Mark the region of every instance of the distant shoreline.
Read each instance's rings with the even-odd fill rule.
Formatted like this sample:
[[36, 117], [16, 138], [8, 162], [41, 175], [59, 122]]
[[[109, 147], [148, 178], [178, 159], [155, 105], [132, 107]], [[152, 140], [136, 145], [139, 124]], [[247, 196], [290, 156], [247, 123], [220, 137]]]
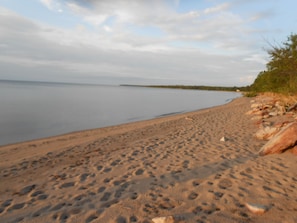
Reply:
[[189, 90], [199, 90], [218, 91], [226, 91], [237, 92], [246, 91], [247, 89], [247, 87], [239, 87], [233, 86], [235, 87], [214, 86], [196, 85], [137, 85], [123, 84], [119, 86], [139, 87], [143, 87], [158, 88], [178, 89]]
[[112, 86], [133, 87], [139, 87], [160, 88], [177, 89], [190, 90], [198, 90], [219, 91], [229, 91], [234, 92], [246, 91], [248, 87], [239, 87], [235, 86], [231, 87], [221, 86], [196, 85], [148, 85], [128, 84], [117, 84], [113, 85], [107, 84], [84, 83], [65, 82], [45, 81], [40, 81], [20, 80], [16, 80], [0, 79], [0, 84], [1, 82], [6, 83], [11, 83], [16, 84], [20, 83], [25, 84], [23, 83], [33, 84], [50, 85], [48, 84], [55, 85], [64, 85], [75, 86], [79, 85], [92, 86]]

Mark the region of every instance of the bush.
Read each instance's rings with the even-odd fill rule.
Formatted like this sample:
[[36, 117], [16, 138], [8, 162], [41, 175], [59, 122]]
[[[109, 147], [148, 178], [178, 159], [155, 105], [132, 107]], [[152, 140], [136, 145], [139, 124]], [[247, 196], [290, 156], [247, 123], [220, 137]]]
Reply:
[[246, 97], [256, 97], [258, 94], [254, 91], [250, 91], [252, 92], [245, 92], [243, 95]]

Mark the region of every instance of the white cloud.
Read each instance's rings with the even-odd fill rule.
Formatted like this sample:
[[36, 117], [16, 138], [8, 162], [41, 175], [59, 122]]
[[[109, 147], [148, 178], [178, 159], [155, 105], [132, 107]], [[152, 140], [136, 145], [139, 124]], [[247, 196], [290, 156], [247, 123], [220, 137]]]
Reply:
[[63, 10], [61, 6], [61, 2], [60, 4], [58, 0], [40, 0], [40, 2], [44, 5], [50, 10], [60, 12], [60, 13], [64, 11]]
[[[261, 55], [256, 53], [254, 40], [247, 35], [249, 31], [247, 24], [240, 15], [229, 10], [231, 6], [227, 2], [207, 9], [195, 9], [184, 13], [173, 10], [180, 2], [175, 0], [173, 5], [167, 5], [165, 1], [145, 1], [131, 0], [128, 5], [125, 1], [64, 1], [42, 0], [42, 3], [52, 10], [59, 8], [70, 11], [81, 18], [81, 22], [67, 29], [34, 22], [12, 13], [3, 14], [0, 20], [0, 48], [5, 50], [1, 53], [0, 62], [4, 64], [11, 64], [43, 70], [40, 74], [50, 78], [51, 69], [57, 71], [61, 78], [79, 75], [83, 77], [91, 74], [92, 78], [106, 76], [115, 78], [120, 77], [149, 79], [150, 78], [167, 81], [175, 81], [182, 80], [186, 84], [236, 85], [236, 83], [247, 83], [253, 71], [263, 69], [263, 61]], [[152, 32], [160, 32], [156, 35], [147, 35], [141, 32]], [[30, 79], [30, 72], [20, 74]], [[157, 3], [159, 7], [152, 7]], [[145, 28], [154, 28], [148, 31]]]
[[[173, 46], [175, 41], [192, 42], [196, 42], [201, 45], [204, 42], [223, 49], [231, 50], [240, 49], [244, 44], [231, 46], [232, 42], [237, 43], [241, 41], [245, 31], [245, 25], [240, 16], [228, 11], [232, 4], [226, 2], [203, 10], [192, 10], [188, 12], [180, 13], [176, 12], [175, 8], [179, 3], [179, 1], [172, 1], [174, 7], [165, 1], [156, 1], [158, 0], [146, 1], [130, 0], [129, 4], [125, 1], [118, 0], [112, 1], [98, 1], [90, 0], [82, 2], [78, 1], [65, 3], [71, 11], [82, 17], [84, 21], [108, 33], [108, 36], [104, 36], [104, 33], [100, 33], [100, 40], [104, 42], [114, 41], [113, 46], [134, 48], [134, 50], [143, 50], [152, 49], [156, 50], [158, 46], [161, 46], [160, 50]], [[138, 33], [133, 32], [140, 27], [145, 30], [148, 27], [155, 27], [164, 35], [157, 40], [139, 37]], [[220, 44], [225, 41], [229, 44]], [[109, 34], [112, 29], [113, 35]]]
[[206, 8], [203, 12], [206, 14], [215, 13], [219, 13], [225, 11], [230, 8], [231, 4], [227, 2], [220, 4], [210, 8]]
[[109, 17], [105, 15], [89, 15], [91, 16], [86, 16], [85, 15], [84, 20], [87, 22], [92, 24], [96, 26], [99, 25], [103, 24], [107, 19]]
[[83, 14], [88, 14], [89, 12], [90, 11], [85, 8], [80, 6], [81, 5], [76, 4], [73, 2], [66, 2], [65, 5], [66, 3], [66, 7], [70, 8], [69, 9], [75, 13], [85, 15]]
[[[242, 83], [244, 85], [248, 85], [252, 84], [255, 79], [257, 75], [246, 75], [248, 76], [240, 77], [240, 83]], [[254, 74], [258, 74], [255, 72], [259, 72], [258, 70], [254, 72], [256, 73]]]
[[265, 56], [262, 54], [253, 54], [249, 55], [249, 57], [245, 58], [244, 61], [249, 61], [259, 63], [264, 65], [267, 64], [268, 60], [267, 61], [267, 56]]
[[41, 3], [45, 5], [48, 9], [52, 9], [53, 4], [53, 0], [40, 0]]
[[259, 12], [252, 15], [250, 19], [250, 20], [254, 22], [259, 20], [272, 18], [273, 17], [275, 16], [275, 12], [272, 10], [268, 10], [260, 12]]

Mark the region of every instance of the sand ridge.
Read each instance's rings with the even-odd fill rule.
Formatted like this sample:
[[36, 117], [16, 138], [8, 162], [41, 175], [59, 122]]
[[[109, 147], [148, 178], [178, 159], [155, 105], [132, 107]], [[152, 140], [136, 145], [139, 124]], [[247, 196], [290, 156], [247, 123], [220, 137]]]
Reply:
[[[178, 222], [297, 222], [296, 156], [285, 154], [260, 157], [257, 152], [265, 142], [252, 137], [256, 130], [255, 125], [245, 113], [250, 109], [250, 98], [239, 98], [225, 105], [199, 111], [146, 121], [99, 129], [68, 134], [56, 137], [0, 147], [0, 222], [150, 222], [153, 217], [174, 215]], [[268, 211], [260, 216], [252, 213], [245, 207], [247, 202], [260, 204], [270, 207]], [[224, 136], [226, 141], [219, 141]]]

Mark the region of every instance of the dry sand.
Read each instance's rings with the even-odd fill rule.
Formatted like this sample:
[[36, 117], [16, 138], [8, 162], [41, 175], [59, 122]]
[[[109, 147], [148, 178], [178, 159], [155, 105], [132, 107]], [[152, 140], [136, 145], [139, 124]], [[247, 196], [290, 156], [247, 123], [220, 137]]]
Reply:
[[[250, 109], [250, 98], [239, 98], [226, 105], [189, 113], [112, 127], [80, 132], [18, 144], [0, 147], [0, 222], [113, 222], [117, 223], [132, 222], [150, 222], [153, 217], [172, 215], [181, 222], [297, 222], [297, 156], [290, 154], [272, 155], [261, 157], [256, 154], [265, 142], [258, 140], [252, 135], [257, 131], [255, 125], [245, 113]], [[254, 203], [266, 206], [269, 210], [261, 215], [250, 212], [245, 203]], [[224, 136], [226, 141], [219, 141]]]

